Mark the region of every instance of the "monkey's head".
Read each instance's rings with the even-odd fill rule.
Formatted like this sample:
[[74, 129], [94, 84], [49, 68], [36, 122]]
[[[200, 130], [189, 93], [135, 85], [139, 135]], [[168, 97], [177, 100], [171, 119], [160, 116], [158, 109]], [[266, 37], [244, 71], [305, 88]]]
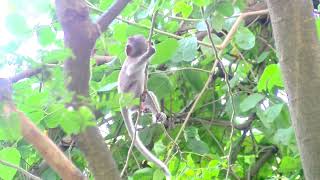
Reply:
[[128, 57], [136, 57], [140, 56], [147, 51], [148, 45], [148, 43], [144, 37], [145, 36], [139, 35], [134, 35], [136, 36], [129, 37], [127, 42], [126, 49], [126, 53]]

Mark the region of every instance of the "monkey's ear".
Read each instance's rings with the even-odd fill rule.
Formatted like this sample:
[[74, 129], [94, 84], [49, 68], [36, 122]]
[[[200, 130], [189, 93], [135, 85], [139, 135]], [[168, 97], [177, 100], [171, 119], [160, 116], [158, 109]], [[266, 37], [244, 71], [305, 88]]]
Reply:
[[132, 53], [132, 47], [129, 45], [127, 45], [126, 48], [126, 52], [127, 56], [130, 56]]

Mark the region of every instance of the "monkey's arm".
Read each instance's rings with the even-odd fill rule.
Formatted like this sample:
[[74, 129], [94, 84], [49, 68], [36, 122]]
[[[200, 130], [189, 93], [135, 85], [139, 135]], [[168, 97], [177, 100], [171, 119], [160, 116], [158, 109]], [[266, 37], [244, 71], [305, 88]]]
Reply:
[[136, 62], [135, 62], [129, 66], [128, 67], [126, 71], [127, 75], [129, 76], [137, 72], [142, 71], [144, 70], [147, 62], [150, 58], [155, 52], [155, 50], [150, 44], [147, 51], [148, 52], [145, 52], [142, 56], [138, 58]]

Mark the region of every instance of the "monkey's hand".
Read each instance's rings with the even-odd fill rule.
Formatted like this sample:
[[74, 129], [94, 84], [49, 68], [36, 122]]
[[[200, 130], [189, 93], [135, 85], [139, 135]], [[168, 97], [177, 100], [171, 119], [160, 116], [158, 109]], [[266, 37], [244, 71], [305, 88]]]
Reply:
[[155, 48], [153, 47], [153, 43], [152, 42], [148, 42], [148, 51], [147, 49], [148, 54], [153, 55], [155, 52]]

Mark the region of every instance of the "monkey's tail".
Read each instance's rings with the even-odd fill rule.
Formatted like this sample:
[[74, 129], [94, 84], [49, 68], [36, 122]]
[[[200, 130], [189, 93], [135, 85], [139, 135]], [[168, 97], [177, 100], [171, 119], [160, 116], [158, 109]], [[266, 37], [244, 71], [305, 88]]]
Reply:
[[138, 131], [135, 130], [135, 126], [129, 113], [127, 108], [122, 108], [121, 111], [126, 126], [129, 134], [132, 140], [135, 138], [132, 138], [136, 135], [134, 144], [136, 148], [140, 151], [140, 153], [146, 157], [146, 159], [154, 163], [162, 169], [166, 177], [166, 180], [170, 180], [171, 178], [171, 174], [168, 168], [164, 162], [163, 162], [154, 155], [152, 154], [150, 150], [148, 150], [140, 139]]

